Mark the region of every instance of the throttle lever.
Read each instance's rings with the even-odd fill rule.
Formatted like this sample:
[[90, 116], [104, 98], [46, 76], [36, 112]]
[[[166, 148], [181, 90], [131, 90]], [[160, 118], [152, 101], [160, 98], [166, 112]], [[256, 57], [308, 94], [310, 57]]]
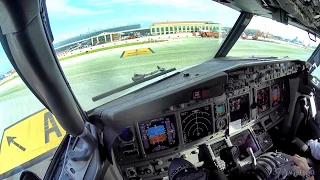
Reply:
[[246, 150], [250, 156], [251, 160], [251, 163], [252, 169], [256, 169], [257, 163], [256, 158], [251, 147], [248, 147]]
[[294, 162], [292, 161], [290, 161], [291, 156], [287, 155], [283, 153], [276, 153], [274, 157], [274, 160], [278, 163], [278, 167], [275, 170], [276, 175], [277, 173], [277, 179], [285, 179], [290, 173], [294, 172], [292, 168], [292, 167], [294, 164]]

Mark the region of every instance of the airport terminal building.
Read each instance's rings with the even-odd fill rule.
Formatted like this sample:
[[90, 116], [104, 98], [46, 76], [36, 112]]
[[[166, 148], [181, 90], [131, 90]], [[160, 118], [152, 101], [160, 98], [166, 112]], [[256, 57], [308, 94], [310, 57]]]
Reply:
[[208, 22], [206, 21], [177, 21], [173, 22], [159, 22], [153, 23], [150, 27], [150, 33], [153, 35], [173, 34], [178, 33], [187, 32], [191, 33], [194, 32], [198, 32], [201, 30], [209, 30], [214, 32], [218, 32], [220, 29], [220, 24]]
[[142, 36], [159, 35], [169, 34], [198, 32], [202, 30], [206, 31], [209, 30], [215, 32], [220, 32], [221, 28], [220, 24], [206, 21], [176, 21], [172, 22], [156, 22], [152, 24], [149, 28], [141, 28], [140, 24], [127, 25], [116, 27], [109, 28], [101, 30], [89, 32], [85, 34], [81, 34], [78, 36], [73, 37], [54, 44], [54, 47], [57, 53], [65, 52], [70, 51], [84, 47], [89, 46], [122, 40], [140, 37]]

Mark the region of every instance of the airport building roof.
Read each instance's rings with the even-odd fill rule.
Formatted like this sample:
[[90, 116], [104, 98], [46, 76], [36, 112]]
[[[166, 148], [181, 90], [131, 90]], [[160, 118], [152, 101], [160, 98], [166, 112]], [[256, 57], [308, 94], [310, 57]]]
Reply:
[[139, 24], [134, 24], [130, 25], [127, 25], [115, 27], [103, 29], [102, 30], [92, 31], [92, 30], [89, 32], [85, 34], [81, 34], [77, 36], [72, 37], [68, 39], [55, 43], [54, 42], [54, 47], [56, 48], [60, 47], [77, 42], [80, 42], [84, 40], [88, 39], [93, 36], [96, 36], [104, 32], [116, 32], [129, 30], [133, 29], [137, 29], [141, 28], [141, 25]]
[[155, 25], [161, 25], [176, 24], [217, 24], [219, 23], [215, 23], [208, 21], [170, 21], [166, 22], [156, 22], [152, 24]]

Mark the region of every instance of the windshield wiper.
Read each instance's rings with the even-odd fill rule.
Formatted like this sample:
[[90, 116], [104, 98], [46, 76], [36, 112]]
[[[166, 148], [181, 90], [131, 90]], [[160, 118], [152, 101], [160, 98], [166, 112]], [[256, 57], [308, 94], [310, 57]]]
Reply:
[[[157, 70], [146, 74], [136, 74], [136, 72], [132, 78], [133, 82], [120, 87], [109, 91], [102, 94], [96, 96], [91, 99], [95, 102], [113, 94], [117, 93], [132, 87], [160, 76], [176, 70], [176, 68], [172, 68], [167, 70], [158, 66], [157, 65]], [[179, 73], [178, 71], [177, 73]], [[174, 73], [173, 75], [175, 75]]]
[[[166, 71], [166, 69], [164, 68], [159, 67], [161, 66], [157, 66], [157, 70], [151, 72], [146, 74], [138, 74], [134, 73], [134, 77], [133, 75], [132, 80], [135, 82], [137, 82], [147, 77], [148, 76], [149, 76], [153, 75], [157, 73]], [[173, 69], [175, 70], [174, 67]]]

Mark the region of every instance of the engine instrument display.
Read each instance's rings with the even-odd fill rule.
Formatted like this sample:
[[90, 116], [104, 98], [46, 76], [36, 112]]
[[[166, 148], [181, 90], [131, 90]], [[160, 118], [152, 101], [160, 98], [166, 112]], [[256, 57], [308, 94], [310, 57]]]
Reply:
[[245, 94], [243, 95], [229, 99], [230, 114], [230, 118], [231, 122], [241, 119], [242, 122], [249, 120], [250, 114], [250, 109], [249, 94]]
[[182, 126], [184, 143], [190, 142], [201, 138], [209, 135], [213, 133], [212, 116], [212, 112], [211, 105], [208, 105], [201, 107], [182, 112], [181, 111], [180, 115]]
[[275, 84], [271, 86], [272, 96], [272, 107], [274, 107], [279, 104], [281, 103], [281, 93], [280, 86], [279, 84]]
[[255, 141], [249, 130], [246, 130], [242, 132], [231, 137], [230, 136], [230, 140], [232, 144], [233, 145], [238, 147], [239, 151], [240, 154], [239, 159], [242, 160], [248, 157], [249, 155], [247, 148], [251, 147], [253, 152], [255, 153], [256, 152], [259, 150], [258, 146]]
[[265, 111], [270, 109], [270, 91], [269, 87], [264, 88], [259, 90], [257, 90], [257, 97], [258, 109], [258, 113], [261, 113]]
[[178, 146], [178, 137], [176, 133], [176, 127], [175, 116], [173, 115], [170, 115], [163, 117], [146, 121], [142, 122], [139, 123], [139, 125], [141, 136], [143, 146], [146, 154], [152, 153]]

